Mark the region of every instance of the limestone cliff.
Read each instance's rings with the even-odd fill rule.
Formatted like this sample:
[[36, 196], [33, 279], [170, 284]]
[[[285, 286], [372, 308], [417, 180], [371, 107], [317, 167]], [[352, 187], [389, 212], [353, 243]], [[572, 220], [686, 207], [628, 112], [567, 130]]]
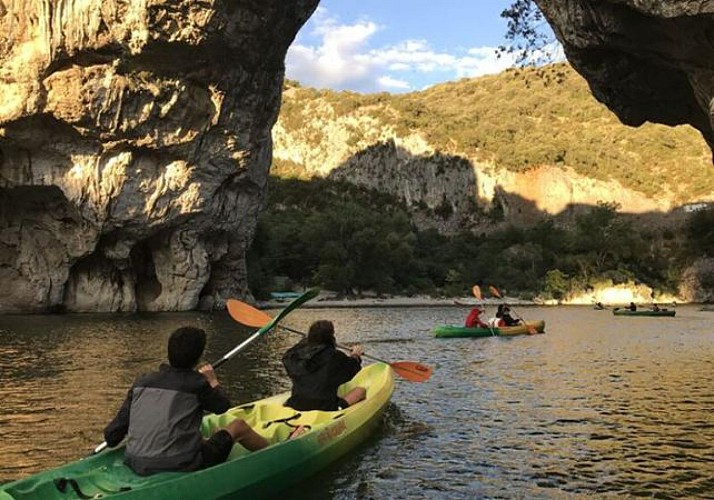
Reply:
[[[319, 176], [342, 180], [386, 192], [406, 202], [420, 227], [435, 227], [445, 233], [463, 230], [488, 231], [497, 217], [508, 222], [530, 224], [548, 215], [567, 221], [582, 207], [593, 206], [599, 202], [618, 203], [622, 211], [633, 214], [665, 213], [687, 202], [714, 200], [714, 186], [710, 181], [700, 182], [695, 172], [706, 169], [706, 148], [695, 130], [672, 130], [670, 143], [665, 148], [655, 142], [670, 131], [659, 125], [636, 131], [621, 124], [588, 94], [582, 79], [566, 67], [553, 67], [545, 73], [561, 74], [569, 82], [544, 88], [545, 81], [532, 70], [525, 77], [507, 73], [498, 76], [446, 84], [409, 96], [356, 96], [291, 86], [285, 90], [282, 111], [273, 131], [275, 172], [281, 175]], [[513, 168], [505, 163], [520, 155], [526, 167]], [[542, 103], [555, 101], [557, 95], [564, 101], [549, 108]], [[418, 123], [411, 109], [429, 118]], [[515, 145], [509, 144], [514, 133], [521, 135]], [[675, 170], [689, 173], [676, 179]]]
[[296, 33], [317, 6], [318, 0], [85, 0], [0, 0], [0, 284], [0, 312], [173, 310], [220, 306], [227, 297], [247, 295], [244, 255], [253, 233], [271, 161], [271, 129], [279, 111], [285, 54]]

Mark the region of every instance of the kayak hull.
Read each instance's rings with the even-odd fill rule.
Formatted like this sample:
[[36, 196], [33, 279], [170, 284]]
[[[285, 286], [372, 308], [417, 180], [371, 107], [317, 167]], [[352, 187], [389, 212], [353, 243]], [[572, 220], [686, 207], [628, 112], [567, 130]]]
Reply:
[[[340, 388], [341, 396], [357, 385], [367, 389], [367, 399], [347, 409], [333, 412], [313, 411], [297, 411], [282, 405], [290, 395], [286, 393], [236, 407], [221, 415], [208, 415], [203, 419], [202, 430], [205, 437], [235, 418], [242, 418], [273, 444], [262, 450], [250, 453], [237, 443], [225, 463], [201, 471], [162, 473], [141, 478], [123, 464], [123, 446], [17, 481], [0, 485], [0, 500], [57, 499], [75, 499], [83, 495], [95, 498], [154, 499], [199, 498], [204, 499], [261, 498], [273, 495], [306, 478], [323, 468], [367, 440], [380, 424], [394, 388], [392, 371], [388, 364], [376, 363], [363, 368], [351, 381]], [[289, 435], [297, 425], [304, 425], [308, 430], [297, 438], [288, 440]]]
[[674, 310], [668, 310], [664, 309], [659, 311], [649, 310], [640, 310], [632, 311], [628, 309], [616, 309], [612, 311], [614, 315], [623, 316], [651, 316], [670, 317], [674, 317], [677, 312]]
[[545, 325], [544, 320], [526, 322], [526, 325], [520, 325], [509, 327], [479, 328], [471, 328], [455, 325], [442, 325], [438, 326], [433, 329], [434, 336], [438, 338], [482, 337], [528, 335], [530, 329], [534, 329], [538, 333], [544, 333]]

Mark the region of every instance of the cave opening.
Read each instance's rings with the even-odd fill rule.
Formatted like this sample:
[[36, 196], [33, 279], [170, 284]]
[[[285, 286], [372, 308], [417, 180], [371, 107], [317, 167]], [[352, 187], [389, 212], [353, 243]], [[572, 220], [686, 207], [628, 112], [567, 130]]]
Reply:
[[130, 253], [130, 257], [135, 275], [135, 293], [137, 310], [142, 311], [153, 310], [151, 305], [161, 294], [162, 290], [162, 286], [157, 277], [153, 258], [156, 245], [151, 239], [138, 242], [132, 249]]

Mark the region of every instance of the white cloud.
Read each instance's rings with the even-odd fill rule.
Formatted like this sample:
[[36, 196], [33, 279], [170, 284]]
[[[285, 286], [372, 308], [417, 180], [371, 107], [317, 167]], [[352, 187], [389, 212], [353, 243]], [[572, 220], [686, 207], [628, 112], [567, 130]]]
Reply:
[[378, 77], [378, 83], [382, 88], [389, 89], [397, 89], [408, 90], [411, 88], [408, 82], [404, 80], [399, 80], [389, 76]]
[[382, 27], [369, 20], [361, 20], [351, 24], [341, 24], [319, 7], [311, 24], [315, 27], [309, 35], [316, 38], [313, 45], [305, 44], [303, 35], [290, 47], [286, 61], [287, 76], [308, 86], [365, 92], [415, 90], [438, 82], [499, 72], [513, 65], [513, 57], [507, 55], [499, 59], [493, 47], [477, 47], [454, 54], [434, 50], [426, 40], [405, 40], [395, 44], [378, 48], [370, 48], [370, 42]]

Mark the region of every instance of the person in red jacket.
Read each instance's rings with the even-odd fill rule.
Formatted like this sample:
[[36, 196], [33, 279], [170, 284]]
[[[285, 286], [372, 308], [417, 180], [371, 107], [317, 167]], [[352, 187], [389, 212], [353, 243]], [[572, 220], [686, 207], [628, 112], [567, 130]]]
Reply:
[[465, 321], [465, 327], [472, 328], [490, 328], [487, 324], [480, 319], [480, 314], [484, 312], [483, 306], [477, 306], [471, 310]]

